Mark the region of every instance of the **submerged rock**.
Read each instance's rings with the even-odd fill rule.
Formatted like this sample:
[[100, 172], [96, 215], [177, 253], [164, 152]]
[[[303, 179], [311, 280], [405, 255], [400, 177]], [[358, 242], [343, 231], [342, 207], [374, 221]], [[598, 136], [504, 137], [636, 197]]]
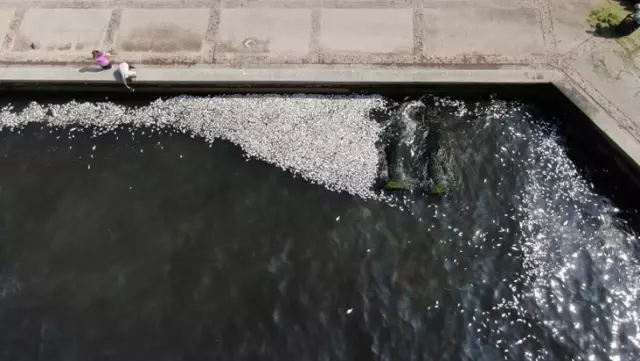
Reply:
[[426, 142], [427, 154], [426, 170], [428, 176], [422, 186], [423, 192], [433, 195], [443, 195], [449, 192], [452, 184], [454, 176], [452, 172], [452, 148], [447, 136], [439, 125], [434, 123], [430, 129], [429, 135]]
[[396, 114], [386, 126], [384, 135], [386, 142], [385, 154], [387, 159], [383, 163], [387, 165], [387, 177], [383, 183], [384, 190], [407, 190], [412, 192], [439, 196], [447, 194], [451, 189], [456, 179], [452, 154], [452, 149], [449, 138], [440, 123], [425, 119], [426, 107], [421, 101], [412, 101], [404, 104], [399, 108]]
[[415, 137], [417, 126], [416, 118], [419, 111], [425, 106], [421, 102], [415, 101], [404, 103], [397, 111], [395, 117], [391, 118], [385, 129], [384, 137], [386, 146], [385, 149], [388, 179], [385, 183], [384, 188], [388, 190], [413, 190], [414, 186], [411, 171], [413, 166], [414, 158]]

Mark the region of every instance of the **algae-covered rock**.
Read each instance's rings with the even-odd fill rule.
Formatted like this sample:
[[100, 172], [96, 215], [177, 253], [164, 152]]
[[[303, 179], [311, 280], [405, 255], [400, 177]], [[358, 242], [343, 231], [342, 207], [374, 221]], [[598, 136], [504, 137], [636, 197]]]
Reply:
[[395, 117], [391, 118], [385, 129], [385, 151], [386, 177], [382, 183], [383, 190], [404, 190], [437, 196], [446, 195], [452, 188], [457, 177], [453, 160], [453, 150], [451, 146], [449, 135], [439, 122], [424, 119], [425, 111], [425, 105], [420, 102], [409, 102], [402, 105], [398, 110]]
[[454, 170], [453, 151], [448, 135], [438, 123], [433, 123], [430, 127], [425, 143], [425, 148], [423, 160], [425, 172], [426, 176], [421, 185], [422, 191], [427, 194], [440, 196], [448, 193], [457, 177]]
[[430, 195], [438, 196], [445, 195], [447, 192], [448, 194], [448, 187], [447, 185], [443, 183], [438, 183], [440, 184], [435, 184], [435, 185], [429, 192]]
[[385, 190], [410, 190], [410, 186], [407, 184], [401, 181], [397, 180], [388, 180], [384, 186]]
[[390, 120], [385, 129], [384, 138], [388, 180], [385, 184], [384, 189], [400, 189], [413, 190], [413, 182], [411, 171], [413, 165], [414, 141], [416, 130], [416, 112], [425, 106], [418, 102], [409, 102], [402, 105]]

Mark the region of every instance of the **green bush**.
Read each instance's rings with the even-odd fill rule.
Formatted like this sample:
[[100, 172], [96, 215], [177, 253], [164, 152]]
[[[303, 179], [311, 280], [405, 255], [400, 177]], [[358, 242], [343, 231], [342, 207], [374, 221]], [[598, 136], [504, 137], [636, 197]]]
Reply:
[[588, 18], [588, 24], [594, 28], [599, 35], [614, 35], [614, 30], [626, 16], [627, 14], [625, 10], [620, 4], [608, 1], [600, 4], [595, 8], [590, 11]]

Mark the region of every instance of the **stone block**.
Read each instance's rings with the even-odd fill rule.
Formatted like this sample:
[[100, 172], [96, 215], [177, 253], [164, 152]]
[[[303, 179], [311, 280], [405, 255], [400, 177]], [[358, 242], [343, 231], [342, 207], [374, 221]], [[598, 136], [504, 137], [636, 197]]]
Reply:
[[100, 49], [107, 30], [111, 13], [110, 9], [35, 9], [27, 10], [16, 36], [12, 49], [16, 51], [30, 51], [32, 42], [37, 50], [50, 52], [55, 51], [86, 51], [89, 56], [92, 49]]
[[216, 52], [229, 53], [267, 53], [278, 56], [306, 56], [309, 50], [311, 31], [311, 9], [283, 9], [251, 8], [249, 9], [224, 9], [221, 14], [216, 48]]
[[322, 9], [320, 25], [320, 47], [323, 52], [409, 54], [413, 52], [413, 9]]
[[209, 9], [203, 8], [197, 9], [128, 9], [124, 10], [116, 40], [116, 49], [125, 52], [145, 52], [162, 53], [185, 52], [201, 52], [204, 38], [208, 27]]
[[460, 55], [498, 55], [506, 57], [522, 57], [534, 54], [543, 54], [545, 50], [538, 14], [534, 9], [521, 7], [503, 8], [488, 6], [464, 4], [455, 9], [447, 8], [424, 8], [425, 34], [425, 56], [443, 56], [450, 57]]

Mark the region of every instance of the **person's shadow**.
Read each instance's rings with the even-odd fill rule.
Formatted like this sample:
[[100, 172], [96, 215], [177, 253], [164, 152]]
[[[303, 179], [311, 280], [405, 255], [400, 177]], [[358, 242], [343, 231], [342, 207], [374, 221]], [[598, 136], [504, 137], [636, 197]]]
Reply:
[[113, 73], [113, 76], [116, 81], [122, 83], [124, 82], [124, 80], [121, 73], [117, 68]]
[[101, 72], [105, 69], [93, 67], [82, 67], [84, 68], [80, 68], [79, 71], [81, 73], [96, 73]]

